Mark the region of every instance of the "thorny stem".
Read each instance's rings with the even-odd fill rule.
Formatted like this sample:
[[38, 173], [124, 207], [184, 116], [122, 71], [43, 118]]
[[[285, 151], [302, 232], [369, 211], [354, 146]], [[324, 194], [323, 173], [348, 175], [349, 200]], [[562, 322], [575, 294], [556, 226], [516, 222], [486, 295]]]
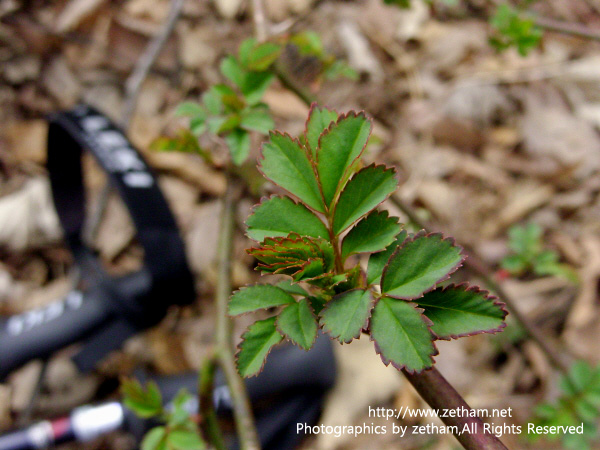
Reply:
[[212, 395], [214, 386], [214, 379], [216, 368], [215, 354], [210, 354], [205, 360], [201, 368], [198, 383], [199, 400], [201, 417], [201, 428], [206, 438], [209, 440], [216, 450], [225, 450], [227, 448], [220, 430], [216, 414], [214, 408]]
[[[412, 374], [402, 370], [405, 376], [422, 397], [434, 410], [451, 409], [458, 411], [471, 411], [470, 407], [460, 395], [436, 369], [433, 367], [420, 373]], [[483, 422], [477, 417], [464, 417], [471, 414], [456, 414], [457, 417], [440, 417], [447, 426], [457, 427], [458, 433], [454, 433], [456, 438], [466, 450], [507, 450], [504, 444], [492, 434], [483, 432]], [[465, 432], [462, 430], [470, 430]]]
[[[511, 314], [524, 330], [527, 334], [540, 348], [554, 367], [565, 375], [569, 373], [568, 364], [561, 358], [559, 350], [560, 346], [557, 342], [551, 341], [551, 337], [543, 335], [539, 328], [520, 312], [516, 305], [516, 303], [500, 285], [494, 281], [491, 275], [493, 271], [472, 249], [466, 248], [467, 257], [463, 265], [474, 274], [480, 277], [484, 282], [507, 306]], [[409, 220], [419, 227], [426, 229], [431, 227], [416, 216], [412, 209], [396, 196], [392, 196], [390, 199], [400, 210], [408, 216]]]
[[245, 385], [236, 369], [234, 353], [232, 347], [232, 330], [231, 321], [227, 313], [227, 306], [232, 289], [231, 276], [231, 264], [233, 243], [235, 205], [239, 194], [239, 190], [234, 179], [228, 173], [226, 191], [222, 200], [221, 222], [217, 256], [218, 274], [216, 294], [216, 310], [215, 353], [218, 362], [225, 376], [232, 400], [237, 433], [241, 450], [258, 450], [260, 446]]

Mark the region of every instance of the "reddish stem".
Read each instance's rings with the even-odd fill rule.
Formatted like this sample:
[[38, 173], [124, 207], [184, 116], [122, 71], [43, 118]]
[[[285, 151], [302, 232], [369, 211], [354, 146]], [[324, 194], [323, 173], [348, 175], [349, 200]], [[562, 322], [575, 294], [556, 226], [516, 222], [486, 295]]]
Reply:
[[463, 417], [473, 414], [472, 409], [460, 395], [438, 371], [433, 367], [420, 373], [412, 374], [403, 369], [404, 375], [426, 402], [435, 410], [456, 410], [461, 417], [446, 417], [449, 415], [442, 415], [441, 420], [448, 426], [455, 427], [458, 432], [453, 433], [462, 446], [467, 450], [508, 450], [503, 443], [491, 433], [484, 433], [484, 425], [480, 418], [474, 417]]

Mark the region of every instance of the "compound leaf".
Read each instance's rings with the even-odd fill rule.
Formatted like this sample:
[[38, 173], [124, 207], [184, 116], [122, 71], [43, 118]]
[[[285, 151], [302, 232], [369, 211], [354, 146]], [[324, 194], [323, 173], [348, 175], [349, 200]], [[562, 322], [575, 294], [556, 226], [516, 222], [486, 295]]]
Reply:
[[334, 297], [327, 304], [320, 314], [320, 322], [325, 330], [333, 337], [337, 339], [342, 343], [348, 343], [360, 336], [361, 331], [367, 324], [373, 304], [373, 300], [369, 290], [356, 289], [345, 292]]
[[319, 107], [315, 102], [311, 106], [308, 119], [306, 123], [305, 132], [305, 137], [312, 154], [312, 158], [316, 160], [317, 151], [320, 135], [329, 127], [331, 123], [337, 120], [338, 116], [337, 112], [323, 107]]
[[268, 87], [274, 79], [275, 75], [269, 72], [247, 72], [245, 75], [242, 86], [240, 86], [240, 90], [244, 95], [248, 104], [251, 105], [255, 105], [259, 103]]
[[240, 289], [233, 294], [229, 302], [228, 309], [228, 313], [233, 316], [243, 314], [249, 312], [288, 304], [295, 303], [294, 299], [291, 295], [280, 288], [272, 285], [264, 284], [257, 284]]
[[318, 326], [314, 315], [306, 298], [305, 298], [286, 307], [279, 315], [276, 323], [278, 331], [283, 334], [294, 343], [305, 350], [309, 350], [316, 339]]
[[460, 247], [454, 245], [453, 239], [444, 239], [441, 234], [434, 234], [426, 235], [422, 231], [410, 239], [405, 241], [402, 246], [398, 247], [390, 259], [383, 272], [381, 283], [382, 292], [393, 297], [405, 299], [414, 299], [420, 297], [441, 281], [448, 278], [451, 273], [458, 269], [464, 259]]
[[387, 169], [382, 165], [377, 166], [371, 165], [362, 169], [351, 179], [343, 190], [336, 206], [333, 221], [333, 231], [337, 235], [346, 229], [361, 217], [376, 207], [388, 197], [397, 187], [397, 182], [394, 169]]
[[386, 248], [393, 242], [401, 227], [396, 217], [389, 217], [387, 211], [378, 212], [374, 211], [362, 220], [347, 234], [342, 243], [342, 257], [345, 258], [351, 254], [355, 253], [372, 252], [377, 252]]
[[357, 114], [353, 112], [342, 116], [320, 135], [317, 153], [317, 169], [322, 187], [325, 204], [329, 207], [337, 192], [342, 189], [345, 183], [350, 176], [355, 163], [363, 152], [371, 131], [371, 123], [362, 112]]
[[498, 332], [505, 326], [504, 319], [507, 313], [501, 303], [497, 302], [495, 297], [491, 297], [487, 291], [483, 291], [476, 287], [468, 287], [464, 285], [452, 285], [446, 288], [431, 291], [416, 301], [419, 306], [424, 309], [424, 314], [433, 322], [432, 331], [441, 339], [456, 338], [485, 332], [490, 333]]
[[390, 363], [399, 370], [403, 368], [410, 372], [419, 372], [431, 366], [434, 362], [432, 357], [437, 353], [429, 326], [428, 320], [414, 304], [384, 296], [379, 301], [373, 310], [370, 323], [371, 337], [375, 342], [376, 349], [386, 366]]
[[296, 203], [288, 197], [283, 197], [275, 196], [261, 202], [254, 210], [252, 215], [246, 221], [247, 229], [247, 233], [250, 238], [257, 241], [261, 241], [268, 237], [286, 236], [293, 231], [304, 236], [319, 237], [328, 238], [328, 233], [327, 229], [321, 220], [302, 204]]
[[382, 273], [389, 259], [399, 245], [401, 245], [408, 236], [407, 230], [402, 230], [396, 237], [394, 241], [383, 251], [371, 255], [369, 258], [367, 270], [367, 284], [379, 284]]
[[283, 337], [277, 330], [275, 324], [276, 316], [268, 319], [260, 320], [251, 325], [246, 333], [242, 337], [242, 341], [239, 345], [239, 351], [237, 355], [237, 364], [239, 372], [243, 377], [249, 377], [258, 374], [262, 369], [265, 360], [272, 347], [282, 341]]
[[300, 199], [307, 205], [317, 211], [324, 212], [323, 202], [316, 177], [305, 150], [298, 141], [294, 140], [288, 134], [271, 133], [269, 141], [262, 145], [262, 159], [260, 163], [260, 169], [265, 176]]

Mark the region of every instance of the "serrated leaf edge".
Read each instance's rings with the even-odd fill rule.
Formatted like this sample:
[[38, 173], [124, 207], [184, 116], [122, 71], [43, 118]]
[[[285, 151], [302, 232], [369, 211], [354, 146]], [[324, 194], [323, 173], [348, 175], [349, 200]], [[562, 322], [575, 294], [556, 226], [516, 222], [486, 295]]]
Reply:
[[[341, 114], [335, 108], [331, 108], [326, 105], [319, 105], [318, 102], [312, 102], [309, 108], [309, 110], [307, 118], [305, 122], [303, 134], [303, 136], [307, 137], [308, 129], [308, 124], [311, 117], [315, 109], [319, 108], [321, 109], [325, 109], [332, 112], [335, 112], [338, 117], [339, 118]], [[310, 158], [312, 162], [312, 155], [310, 155]], [[324, 131], [326, 130], [322, 130], [321, 135]], [[334, 122], [336, 121], [331, 121]]]
[[[251, 284], [247, 284], [232, 292], [228, 300], [227, 316], [232, 318], [237, 317], [241, 317], [256, 313], [257, 311], [270, 309], [271, 308], [276, 308], [286, 306], [286, 304], [264, 308], [260, 308], [256, 310], [249, 311], [242, 313], [234, 315], [229, 314], [229, 304], [231, 299], [236, 293], [251, 287], [263, 285], [269, 286], [273, 286], [281, 290], [295, 299], [292, 294], [287, 292], [281, 288], [273, 284], [267, 283], [255, 283]], [[246, 328], [246, 333], [248, 330]]]
[[[357, 219], [356, 225], [361, 221], [366, 219], [367, 216], [377, 211], [377, 213], [387, 213], [387, 218], [396, 219], [396, 224], [400, 225], [400, 230], [393, 238], [392, 242], [382, 249], [370, 252], [354, 252], [347, 255], [346, 254], [346, 258], [354, 254], [365, 253], [369, 253], [369, 255], [376, 254], [385, 251], [389, 245], [393, 243], [398, 235], [403, 231], [405, 231], [405, 224], [401, 222], [399, 217], [395, 216], [391, 216], [387, 210], [377, 210], [377, 206], [365, 216], [358, 220]], [[342, 243], [343, 245], [343, 240]]]
[[[373, 123], [364, 110], [357, 111], [348, 111], [347, 113], [340, 115], [337, 120], [332, 122], [326, 129], [322, 131], [319, 137], [314, 165], [315, 171], [317, 171], [321, 146], [321, 140], [325, 135], [330, 133], [333, 128], [338, 125], [341, 121], [350, 117], [357, 117], [362, 116], [369, 124], [369, 132], [366, 141], [358, 155], [350, 163], [343, 172], [341, 177], [338, 181], [336, 192], [340, 192], [341, 190], [340, 184], [345, 177], [348, 171], [356, 162], [360, 160], [367, 146], [373, 130]], [[324, 204], [326, 203], [322, 189], [320, 178], [317, 172], [317, 178]], [[330, 205], [325, 205], [325, 209], [329, 209]], [[335, 203], [335, 195], [331, 202]]]
[[402, 244], [397, 247], [388, 260], [382, 272], [380, 286], [383, 284], [383, 281], [388, 269], [389, 263], [404, 246], [422, 237], [427, 237], [440, 236], [442, 241], [450, 242], [452, 246], [458, 249], [461, 257], [460, 261], [454, 266], [450, 270], [447, 274], [436, 281], [432, 286], [421, 293], [420, 295], [411, 297], [400, 297], [386, 293], [382, 293], [388, 296], [396, 299], [407, 300], [415, 300], [423, 297], [427, 293], [435, 289], [438, 284], [450, 278], [450, 276], [462, 266], [467, 257], [462, 246], [458, 245], [453, 237], [444, 237], [443, 233], [437, 232], [428, 233], [424, 230], [421, 230], [412, 236], [408, 236], [403, 242]]
[[[317, 317], [310, 303], [306, 297], [304, 298], [307, 302], [307, 305], [311, 314], [317, 325], [317, 331], [315, 334], [315, 336], [307, 349], [303, 348], [291, 339], [286, 333], [282, 333], [279, 328], [279, 319], [280, 315], [277, 316], [275, 323], [276, 328], [279, 333], [283, 336], [285, 340], [292, 343], [292, 344], [305, 351], [309, 351], [314, 345], [318, 337], [319, 331], [319, 322]], [[295, 302], [300, 304], [300, 301]]]
[[[237, 350], [235, 354], [236, 368], [239, 373], [239, 366], [238, 368], [239, 360], [239, 355], [242, 350], [242, 345], [244, 341], [244, 337], [249, 331], [250, 327], [256, 323], [256, 320], [254, 323], [248, 326], [241, 336], [242, 340], [237, 344], [236, 348]], [[242, 378], [251, 378], [260, 374], [263, 370], [267, 359], [273, 348], [281, 343], [281, 340], [280, 342], [270, 347], [263, 359], [262, 365], [259, 370], [255, 373], [249, 376]], [[275, 328], [277, 333], [281, 334], [276, 326]], [[265, 319], [259, 319], [262, 320], [267, 320]]]
[[[348, 230], [357, 224], [360, 220], [364, 218], [374, 211], [381, 205], [390, 198], [393, 193], [397, 190], [399, 184], [399, 180], [397, 177], [398, 173], [394, 167], [389, 167], [384, 164], [377, 165], [373, 163], [368, 166], [362, 168], [351, 177], [347, 182], [345, 187], [362, 171], [372, 167], [374, 168], [383, 167], [385, 172], [389, 170], [393, 172], [393, 177], [396, 181], [396, 185], [395, 189], [385, 196], [385, 198], [371, 209], [362, 215], [345, 228], [340, 231], [335, 235], [337, 236], [341, 235], [344, 231]], [[337, 209], [337, 203], [339, 203], [339, 199], [344, 191], [342, 190], [339, 195], [338, 200], [333, 211], [332, 226], [335, 225], [333, 221], [335, 217], [335, 209]], [[387, 217], [394, 217], [396, 216], [389, 216], [389, 212]], [[399, 218], [398, 218], [397, 223], [399, 223]]]
[[257, 169], [261, 175], [275, 185], [284, 190], [292, 196], [291, 199], [297, 198], [299, 202], [308, 208], [308, 209], [317, 213], [323, 213], [315, 209], [291, 192], [273, 180], [264, 173], [262, 167], [262, 162], [265, 158], [263, 153], [265, 144], [271, 141], [272, 135], [277, 135], [290, 138], [295, 143], [303, 150], [313, 171], [319, 190], [319, 194], [322, 202], [323, 210], [327, 210], [323, 196], [321, 184], [317, 173], [316, 172], [315, 163], [309, 153], [310, 151], [301, 142], [299, 138], [294, 138], [289, 133], [276, 130], [269, 132], [269, 139], [261, 144], [258, 160]]
[[[255, 214], [256, 210], [265, 203], [275, 198], [288, 199], [296, 205], [301, 205], [307, 207], [308, 210], [323, 223], [324, 226], [327, 227], [318, 214], [322, 214], [315, 210], [310, 207], [300, 200], [286, 195], [270, 194], [272, 195], [266, 195], [261, 197], [258, 203], [253, 206], [250, 213], [244, 222], [244, 224], [246, 231], [244, 234], [247, 238], [255, 242], [261, 242], [263, 241], [258, 241], [250, 237], [247, 231], [249, 227], [247, 223], [248, 219]], [[292, 233], [288, 233], [288, 235]]]
[[[380, 357], [384, 365], [387, 366], [391, 365], [399, 371], [405, 371], [411, 374], [419, 374], [435, 365], [435, 361], [434, 357], [438, 355], [439, 351], [435, 343], [436, 337], [431, 328], [433, 325], [432, 321], [424, 315], [424, 310], [418, 307], [418, 305], [413, 302], [391, 297], [399, 301], [404, 301], [420, 313], [421, 318], [427, 327], [432, 339], [431, 340], [434, 352], [432, 354], [428, 355], [432, 363], [430, 367], [423, 368], [422, 370], [416, 370], [408, 368], [404, 365], [400, 365], [390, 360], [387, 361], [382, 352], [376, 340], [369, 334], [370, 341], [374, 342], [375, 351]], [[374, 306], [374, 308], [378, 302], [382, 299], [378, 299]]]
[[335, 337], [331, 334], [331, 330], [327, 329], [326, 324], [321, 321], [322, 316], [323, 312], [327, 310], [330, 306], [332, 301], [341, 296], [355, 290], [368, 291], [368, 289], [356, 288], [334, 296], [326, 303], [319, 315], [319, 328], [326, 332], [331, 340], [335, 340], [341, 344], [347, 344], [351, 343], [355, 339], [359, 339], [363, 331], [368, 327], [372, 313], [374, 307], [376, 303], [376, 299], [374, 297], [371, 292], [370, 306], [368, 310], [367, 316], [363, 325], [354, 336], [353, 336], [348, 340], [340, 340], [339, 337]]
[[449, 341], [453, 339], [458, 339], [462, 337], [467, 337], [482, 334], [495, 334], [502, 331], [507, 325], [505, 321], [506, 318], [509, 313], [506, 308], [506, 304], [498, 299], [498, 297], [483, 289], [476, 285], [472, 285], [466, 281], [458, 284], [453, 283], [440, 289], [443, 291], [454, 289], [462, 289], [466, 292], [472, 292], [479, 293], [485, 296], [487, 300], [491, 300], [493, 305], [499, 307], [503, 314], [502, 322], [499, 327], [486, 330], [480, 330], [473, 332], [457, 334], [458, 335], [438, 336], [432, 328], [432, 332], [436, 338], [436, 339], [441, 340]]

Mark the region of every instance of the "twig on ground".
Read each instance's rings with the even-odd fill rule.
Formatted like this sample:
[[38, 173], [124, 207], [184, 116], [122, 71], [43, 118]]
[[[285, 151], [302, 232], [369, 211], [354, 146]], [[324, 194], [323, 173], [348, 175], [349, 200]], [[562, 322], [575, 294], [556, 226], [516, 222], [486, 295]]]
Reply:
[[544, 30], [556, 32], [564, 34], [597, 41], [600, 41], [600, 32], [589, 28], [582, 24], [566, 22], [542, 17], [535, 17], [533, 20], [536, 25]]
[[[161, 30], [150, 42], [143, 53], [138, 60], [134, 70], [125, 82], [125, 97], [121, 120], [120, 119], [119, 124], [123, 131], [127, 134], [137, 103], [138, 97], [141, 87], [149, 72], [172, 32], [176, 22], [181, 13], [184, 2], [184, 0], [173, 0], [171, 6], [169, 13]], [[84, 233], [85, 239], [90, 245], [95, 241], [100, 224], [104, 216], [110, 195], [113, 189], [110, 183], [106, 182], [98, 198], [98, 202], [86, 224]]]
[[137, 103], [137, 98], [142, 85], [152, 66], [166, 43], [174, 28], [183, 6], [185, 0], [173, 0], [171, 6], [168, 16], [161, 30], [151, 41], [143, 54], [139, 59], [133, 72], [128, 78], [125, 84], [125, 103], [123, 115], [121, 122], [122, 128], [127, 131]]

